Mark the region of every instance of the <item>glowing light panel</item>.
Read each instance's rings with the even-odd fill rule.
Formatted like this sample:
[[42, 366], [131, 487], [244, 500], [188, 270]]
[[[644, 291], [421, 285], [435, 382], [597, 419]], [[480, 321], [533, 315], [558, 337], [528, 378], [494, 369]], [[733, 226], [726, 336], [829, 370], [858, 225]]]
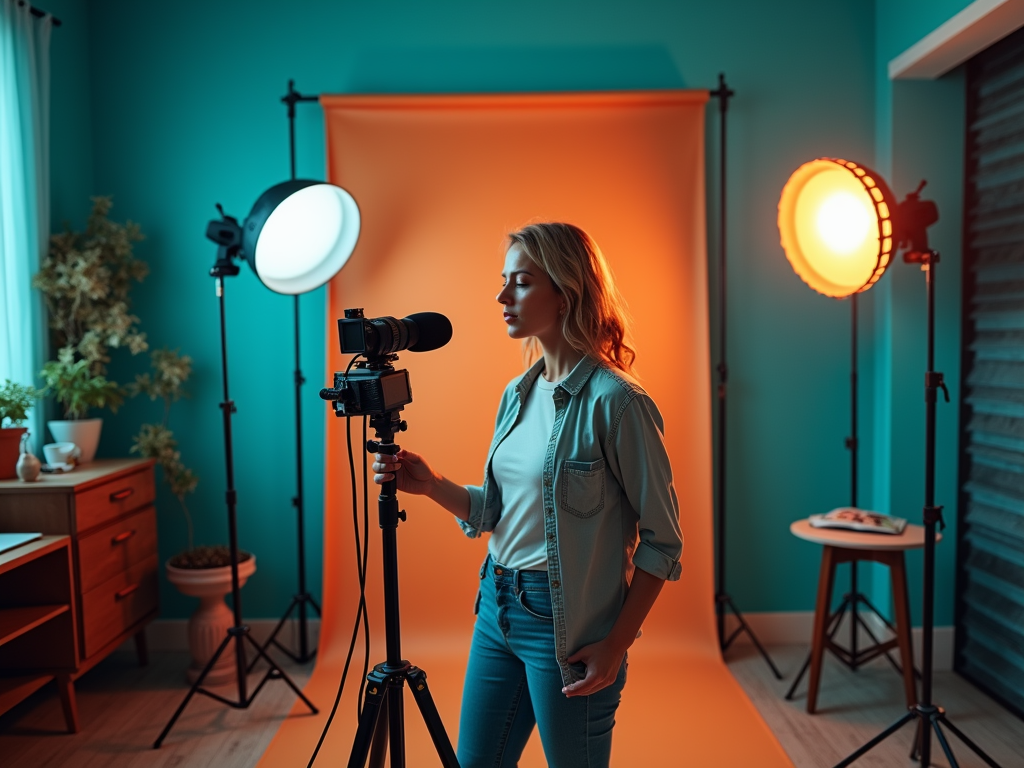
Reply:
[[827, 158], [821, 158], [805, 164], [794, 172], [784, 187], [779, 204], [778, 222], [782, 244], [788, 260], [799, 276], [816, 291], [832, 297], [844, 297], [867, 289], [881, 277], [890, 258], [892, 226], [886, 201], [892, 202], [893, 198], [886, 185], [870, 170], [851, 162]]
[[261, 281], [274, 291], [286, 294], [300, 294], [315, 289], [333, 278], [347, 262], [355, 246], [360, 231], [360, 215], [358, 207], [350, 194], [340, 187], [326, 183], [308, 186], [289, 195], [274, 208], [259, 231], [254, 254], [254, 267]]

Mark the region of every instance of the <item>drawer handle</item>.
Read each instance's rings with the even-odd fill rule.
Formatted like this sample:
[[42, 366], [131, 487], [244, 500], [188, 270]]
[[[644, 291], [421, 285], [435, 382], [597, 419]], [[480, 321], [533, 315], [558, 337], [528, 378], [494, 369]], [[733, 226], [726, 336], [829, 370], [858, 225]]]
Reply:
[[131, 496], [134, 492], [134, 488], [126, 488], [110, 494], [110, 502], [116, 502], [121, 501]]
[[126, 541], [132, 537], [136, 534], [136, 530], [130, 530], [128, 531], [124, 531], [115, 536], [111, 540], [111, 544], [114, 545], [122, 543]]
[[140, 585], [138, 583], [134, 583], [122, 589], [115, 593], [115, 598], [119, 600], [123, 599], [130, 595], [138, 589]]

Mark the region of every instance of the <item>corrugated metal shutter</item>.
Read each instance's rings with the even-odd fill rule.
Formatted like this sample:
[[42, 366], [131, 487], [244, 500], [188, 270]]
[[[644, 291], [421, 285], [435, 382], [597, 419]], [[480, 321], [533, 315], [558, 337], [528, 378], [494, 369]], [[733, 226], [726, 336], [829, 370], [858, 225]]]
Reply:
[[1024, 716], [1024, 29], [975, 57], [968, 66], [968, 122], [966, 171], [964, 310], [963, 409], [961, 444], [961, 477], [956, 670]]

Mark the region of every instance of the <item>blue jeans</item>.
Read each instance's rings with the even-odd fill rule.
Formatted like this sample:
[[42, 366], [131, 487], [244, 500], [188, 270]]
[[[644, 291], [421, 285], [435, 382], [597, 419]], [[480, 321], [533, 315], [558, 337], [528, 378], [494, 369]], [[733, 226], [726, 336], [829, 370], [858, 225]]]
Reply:
[[626, 679], [625, 659], [613, 684], [589, 696], [569, 697], [562, 693], [563, 682], [555, 656], [551, 602], [546, 571], [512, 571], [487, 559], [480, 587], [480, 598], [464, 687], [457, 752], [461, 768], [515, 768], [536, 723], [549, 768], [601, 768], [609, 765], [614, 717]]

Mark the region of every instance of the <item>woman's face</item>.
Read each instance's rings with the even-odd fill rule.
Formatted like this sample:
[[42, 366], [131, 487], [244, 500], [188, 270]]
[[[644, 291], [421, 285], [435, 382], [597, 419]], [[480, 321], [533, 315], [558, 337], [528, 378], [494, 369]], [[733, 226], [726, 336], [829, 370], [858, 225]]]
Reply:
[[496, 298], [504, 307], [504, 319], [508, 327], [508, 336], [519, 339], [535, 336], [543, 342], [555, 340], [561, 336], [560, 309], [564, 302], [547, 273], [533, 262], [521, 249], [518, 244], [513, 244], [507, 251], [502, 276], [505, 283]]

